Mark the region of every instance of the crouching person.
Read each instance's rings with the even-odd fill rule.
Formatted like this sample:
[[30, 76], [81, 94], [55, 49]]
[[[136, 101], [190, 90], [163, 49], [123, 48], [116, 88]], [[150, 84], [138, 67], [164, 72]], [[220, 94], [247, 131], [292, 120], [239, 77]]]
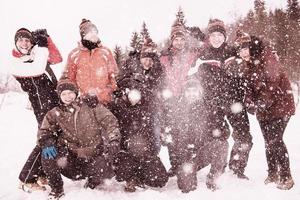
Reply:
[[154, 132], [153, 120], [154, 114], [154, 98], [155, 96], [142, 80], [142, 74], [139, 76], [128, 76], [119, 81], [118, 84], [120, 91], [122, 95], [115, 100], [115, 114], [119, 121], [122, 139], [121, 142], [121, 147], [122, 151], [118, 154], [115, 163], [116, 168], [115, 172], [117, 181], [126, 181], [125, 191], [134, 192], [137, 186], [163, 187], [167, 183], [168, 179], [167, 171], [157, 154], [156, 140]]
[[181, 114], [177, 124], [180, 133], [172, 136], [172, 144], [176, 150], [175, 152], [178, 162], [176, 173], [178, 188], [184, 193], [197, 189], [197, 171], [209, 165], [211, 165], [209, 173], [207, 176], [206, 182], [207, 188], [214, 191], [219, 188], [216, 183], [217, 178], [223, 173], [227, 163], [228, 147], [227, 139], [229, 135], [229, 128], [222, 125], [222, 120], [217, 117], [211, 110], [206, 103], [204, 87], [201, 86], [200, 78], [192, 77], [186, 81], [185, 89], [183, 90], [177, 112]]
[[42, 166], [47, 176], [51, 190], [49, 195], [49, 199], [58, 199], [64, 195], [63, 182], [61, 174], [73, 180], [88, 178], [84, 187], [93, 189], [100, 184], [106, 179], [112, 178], [114, 174], [111, 163], [113, 155], [118, 152], [119, 148], [120, 135], [117, 120], [112, 113], [101, 104], [90, 104], [83, 99], [83, 101], [77, 101], [78, 90], [75, 84], [67, 80], [63, 80], [58, 83], [57, 90], [60, 100], [60, 105], [54, 108], [47, 113], [39, 130], [38, 135], [38, 143], [42, 149]]

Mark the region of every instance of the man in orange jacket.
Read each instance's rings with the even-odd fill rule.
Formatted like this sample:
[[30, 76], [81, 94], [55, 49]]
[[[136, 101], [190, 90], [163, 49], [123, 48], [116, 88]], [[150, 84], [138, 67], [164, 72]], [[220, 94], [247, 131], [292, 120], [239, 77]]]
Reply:
[[117, 65], [112, 53], [107, 47], [102, 46], [101, 42], [98, 36], [98, 28], [89, 20], [83, 19], [79, 27], [80, 30], [81, 40], [77, 48], [73, 49], [68, 57], [67, 63], [62, 78], [67, 78], [76, 83], [79, 87], [80, 95], [86, 96], [87, 95], [96, 95], [98, 99], [102, 104], [107, 105], [111, 100], [112, 92], [116, 90], [117, 86], [116, 84], [115, 77], [117, 75], [118, 71]]

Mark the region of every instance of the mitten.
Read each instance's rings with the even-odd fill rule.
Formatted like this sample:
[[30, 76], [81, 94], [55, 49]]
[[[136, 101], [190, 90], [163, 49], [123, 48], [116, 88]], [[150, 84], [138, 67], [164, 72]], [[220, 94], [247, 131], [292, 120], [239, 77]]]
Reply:
[[89, 94], [83, 97], [83, 102], [84, 102], [91, 108], [95, 108], [99, 103], [98, 97], [95, 95], [91, 95]]

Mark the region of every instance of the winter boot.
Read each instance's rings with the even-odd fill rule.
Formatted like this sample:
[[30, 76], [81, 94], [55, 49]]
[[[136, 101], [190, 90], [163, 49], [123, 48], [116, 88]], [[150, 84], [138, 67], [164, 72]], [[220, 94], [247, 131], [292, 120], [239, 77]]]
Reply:
[[45, 177], [39, 177], [37, 181], [37, 182], [40, 186], [44, 186], [48, 185], [48, 179]]
[[283, 190], [287, 190], [291, 189], [294, 185], [294, 181], [293, 181], [292, 177], [291, 177], [284, 179], [278, 182], [276, 187], [279, 189]]
[[136, 191], [136, 186], [137, 186], [135, 182], [136, 181], [131, 180], [133, 181], [126, 181], [126, 186], [125, 184], [124, 190], [127, 192], [131, 192], [132, 193]]
[[170, 178], [175, 176], [176, 175], [176, 171], [175, 167], [171, 167], [168, 171], [167, 173]]
[[42, 186], [37, 183], [28, 183], [20, 182], [19, 187], [19, 189], [21, 189], [26, 192], [30, 193], [34, 191], [45, 191], [46, 189], [46, 187], [44, 186]]
[[195, 166], [191, 165], [190, 166], [185, 164], [183, 164], [183, 165], [179, 167], [179, 169], [177, 173], [177, 183], [178, 187], [183, 193], [187, 193], [189, 192], [197, 189], [197, 176]]
[[65, 195], [63, 190], [54, 190], [52, 189], [48, 196], [48, 200], [58, 200]]
[[213, 175], [209, 173], [206, 180], [206, 184], [207, 188], [211, 190], [211, 191], [215, 191], [219, 189], [219, 188], [215, 182], [215, 179]]
[[269, 174], [267, 178], [266, 178], [264, 182], [266, 185], [272, 183], [278, 183], [279, 182], [279, 178], [277, 174]]
[[234, 171], [233, 174], [237, 176], [237, 178], [245, 180], [249, 180], [249, 176], [248, 178], [244, 173], [236, 171]]
[[133, 179], [134, 180], [126, 181], [126, 186], [125, 184], [124, 190], [127, 192], [134, 192], [136, 191], [136, 187], [145, 188], [145, 186], [143, 182], [142, 181]]

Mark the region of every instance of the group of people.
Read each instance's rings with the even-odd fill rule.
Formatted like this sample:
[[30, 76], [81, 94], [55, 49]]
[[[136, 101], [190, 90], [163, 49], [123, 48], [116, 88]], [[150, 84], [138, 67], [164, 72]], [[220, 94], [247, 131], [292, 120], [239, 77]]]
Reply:
[[[12, 53], [13, 57], [11, 72], [28, 96], [38, 123], [37, 143], [26, 162], [20, 174], [21, 188], [26, 191], [45, 190], [45, 183], [52, 188], [48, 199], [58, 199], [64, 195], [62, 175], [73, 180], [87, 179], [84, 187], [93, 189], [115, 176], [117, 181], [125, 181], [125, 191], [134, 192], [137, 187], [164, 187], [170, 177], [176, 176], [178, 188], [185, 193], [197, 189], [197, 172], [210, 164], [210, 169], [206, 181], [207, 187], [213, 191], [218, 189], [217, 178], [225, 172], [229, 150], [228, 137], [232, 136], [234, 141], [228, 165], [233, 174], [238, 178], [248, 180], [245, 171], [252, 146], [252, 137], [250, 133], [248, 114], [255, 114], [259, 122], [264, 139], [268, 166], [268, 173], [265, 183], [275, 183], [278, 189], [291, 189], [294, 184], [290, 170], [288, 153], [282, 136], [290, 118], [295, 112], [295, 106], [288, 78], [278, 59], [261, 39], [241, 31], [237, 32], [235, 42], [231, 45], [226, 42], [227, 37], [224, 22], [218, 19], [211, 19], [208, 24], [206, 36], [196, 28], [192, 29], [177, 21], [172, 25], [169, 46], [158, 54], [156, 44], [149, 37], [145, 38], [141, 51], [132, 51], [123, 66], [119, 69], [110, 50], [103, 46], [98, 36], [97, 27], [89, 20], [83, 19], [79, 26], [81, 40], [78, 47], [69, 54], [63, 74], [58, 82], [50, 66], [63, 61], [60, 53], [45, 29], [40, 29], [32, 32], [24, 28], [19, 29], [15, 35], [15, 48]], [[167, 171], [159, 156], [160, 144], [168, 147], [171, 168]], [[190, 45], [191, 38], [202, 41], [203, 45]]]

